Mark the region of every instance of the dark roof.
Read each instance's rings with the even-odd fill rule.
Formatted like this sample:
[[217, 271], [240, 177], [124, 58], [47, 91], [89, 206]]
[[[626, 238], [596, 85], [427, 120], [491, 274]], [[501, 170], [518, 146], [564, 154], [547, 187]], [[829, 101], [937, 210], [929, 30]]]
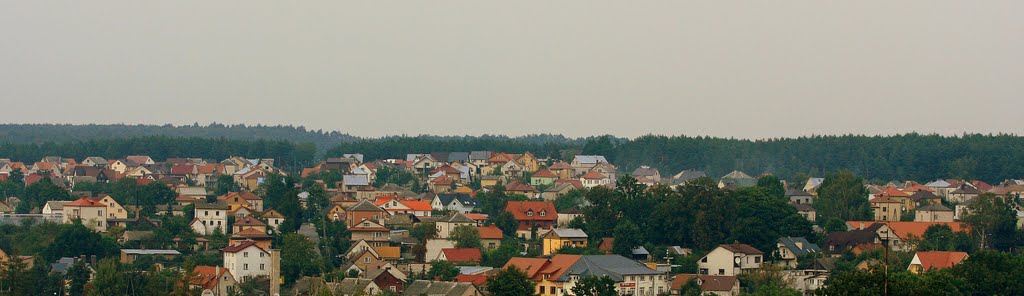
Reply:
[[778, 239], [778, 242], [784, 245], [788, 249], [796, 256], [802, 256], [809, 253], [820, 252], [821, 250], [818, 245], [812, 243], [807, 240], [803, 237], [783, 237]]
[[624, 276], [630, 275], [657, 275], [663, 273], [649, 268], [645, 265], [634, 260], [618, 255], [583, 255], [572, 266], [556, 280], [562, 282], [568, 281], [570, 276], [575, 275], [584, 276], [589, 275], [602, 276], [606, 275], [618, 282], [622, 282]]
[[353, 211], [382, 211], [384, 210], [374, 204], [368, 200], [361, 200], [356, 204], [352, 206], [348, 209], [346, 210]]
[[812, 206], [807, 204], [803, 204], [791, 203], [797, 211], [805, 212], [808, 211], [816, 211]]
[[436, 196], [441, 200], [442, 205], [446, 206], [450, 204], [452, 201], [457, 199], [463, 206], [470, 207], [477, 207], [477, 201], [467, 194], [440, 194]]
[[225, 210], [229, 210], [230, 206], [226, 202], [222, 201], [218, 201], [214, 203], [210, 203], [203, 201], [198, 201], [194, 203], [194, 209], [208, 209]]
[[965, 184], [958, 189], [951, 192], [949, 193], [952, 194], [980, 194], [983, 192], [978, 189], [971, 186], [969, 186]]
[[916, 209], [918, 211], [935, 211], [952, 212], [953, 210], [940, 204], [928, 204], [930, 205], [923, 206]]
[[910, 196], [910, 199], [916, 202], [925, 199], [938, 199], [942, 197], [940, 197], [931, 192], [923, 190], [921, 190], [916, 192]]
[[873, 230], [864, 229], [866, 230], [855, 230], [843, 232], [835, 232], [829, 233], [825, 244], [832, 246], [855, 246], [861, 244], [865, 244], [874, 243], [877, 236], [876, 232]]
[[751, 246], [746, 244], [735, 243], [733, 244], [724, 244], [719, 246], [735, 253], [752, 254], [763, 254], [763, 252]]
[[799, 189], [790, 189], [786, 190], [785, 196], [789, 197], [790, 196], [812, 196], [811, 194]]
[[469, 152], [450, 152], [448, 156], [448, 162], [465, 162], [469, 160]]

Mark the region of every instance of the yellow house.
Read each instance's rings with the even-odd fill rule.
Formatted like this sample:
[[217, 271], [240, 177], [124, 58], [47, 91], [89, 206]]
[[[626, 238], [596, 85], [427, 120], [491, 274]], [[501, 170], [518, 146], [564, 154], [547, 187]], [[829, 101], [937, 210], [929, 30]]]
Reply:
[[884, 196], [880, 196], [869, 201], [874, 214], [874, 221], [901, 221], [902, 207], [903, 203], [897, 200]]
[[571, 247], [582, 248], [587, 246], [588, 236], [586, 233], [579, 229], [563, 228], [562, 229], [556, 228], [548, 232], [543, 238], [543, 255], [550, 255], [557, 252], [560, 249], [564, 247]]
[[115, 200], [115, 199], [108, 195], [103, 195], [99, 200], [99, 202], [107, 206], [106, 212], [107, 214], [107, 218], [118, 219], [127, 219], [128, 215], [127, 210]]
[[523, 166], [524, 170], [528, 172], [536, 172], [539, 168], [539, 162], [533, 154], [529, 152], [525, 152], [518, 157], [515, 161]]

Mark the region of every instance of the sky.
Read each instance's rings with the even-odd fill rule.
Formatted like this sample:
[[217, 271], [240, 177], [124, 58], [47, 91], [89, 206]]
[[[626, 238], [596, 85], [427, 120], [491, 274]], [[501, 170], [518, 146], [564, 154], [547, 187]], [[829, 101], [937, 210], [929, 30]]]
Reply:
[[884, 1], [629, 1], [579, 0], [547, 1], [63, 1], [33, 0], [0, 3], [0, 123], [101, 123], [156, 124], [227, 123], [300, 125], [370, 137], [401, 134], [471, 135], [556, 133], [575, 137], [606, 134], [628, 137], [651, 134], [761, 138], [832, 134], [890, 134], [908, 132], [959, 134], [968, 132], [1024, 134], [1020, 118], [1024, 88], [1024, 1], [954, 1], [932, 0]]

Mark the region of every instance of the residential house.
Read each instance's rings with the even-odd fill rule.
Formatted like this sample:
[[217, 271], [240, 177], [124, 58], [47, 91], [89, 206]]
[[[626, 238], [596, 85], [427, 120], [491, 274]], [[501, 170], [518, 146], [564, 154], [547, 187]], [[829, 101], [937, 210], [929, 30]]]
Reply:
[[947, 269], [964, 261], [969, 257], [967, 253], [963, 252], [931, 251], [927, 252], [916, 252], [907, 270], [915, 274], [921, 274], [932, 270]]
[[248, 216], [243, 218], [237, 219], [232, 227], [232, 233], [239, 233], [251, 229], [261, 234], [267, 234], [267, 225], [263, 222], [251, 216]]
[[816, 195], [817, 190], [824, 181], [824, 178], [822, 178], [810, 177], [805, 183], [803, 189], [803, 191], [808, 192], [810, 192]]
[[262, 276], [270, 276], [272, 263], [270, 250], [265, 249], [257, 245], [255, 241], [249, 240], [233, 245], [229, 245], [223, 249], [223, 265], [230, 270], [238, 282], [244, 282], [249, 279]]
[[597, 155], [576, 155], [573, 159], [570, 165], [573, 169], [575, 176], [579, 176], [584, 174], [588, 172], [592, 169], [597, 165], [601, 163], [608, 163], [607, 159], [603, 156]]
[[540, 164], [538, 160], [531, 152], [527, 151], [522, 154], [518, 155], [514, 160], [514, 161], [521, 166], [523, 171], [531, 173], [535, 172], [539, 170]]
[[504, 238], [503, 232], [493, 224], [488, 226], [477, 226], [477, 229], [480, 236], [481, 241], [481, 245], [488, 250], [492, 250], [500, 247], [502, 239]]
[[699, 179], [697, 178], [708, 177], [704, 171], [693, 170], [684, 170], [671, 177], [668, 181], [668, 185], [674, 187], [678, 187], [692, 180]]
[[176, 250], [143, 249], [120, 249], [120, 263], [125, 264], [131, 264], [140, 258], [145, 257], [153, 257], [169, 261], [181, 256], [180, 252]]
[[910, 197], [910, 194], [900, 190], [893, 187], [886, 187], [879, 193], [874, 195], [874, 197], [887, 197], [894, 200], [899, 201], [901, 204], [899, 211], [907, 211], [912, 210], [917, 206]]
[[537, 282], [537, 295], [572, 295], [572, 289], [580, 279], [589, 276], [606, 276], [615, 282], [615, 290], [620, 295], [656, 295], [668, 293], [670, 288], [670, 282], [666, 273], [652, 269], [642, 263], [617, 255], [559, 255], [554, 256], [550, 259], [532, 260], [532, 258], [514, 258], [505, 264], [505, 269], [514, 266], [522, 270], [526, 270], [531, 279]]
[[898, 251], [915, 250], [917, 246], [913, 243], [924, 237], [924, 233], [929, 227], [937, 225], [944, 225], [949, 227], [954, 232], [965, 232], [969, 230], [967, 224], [958, 222], [908, 222], [892, 221], [882, 222], [860, 221], [847, 221], [847, 226], [849, 230], [860, 229], [876, 230], [875, 231], [879, 240], [883, 241], [887, 241], [890, 249]]
[[875, 221], [900, 221], [902, 212], [903, 202], [884, 196], [879, 196], [869, 201], [869, 202], [873, 211]]
[[516, 180], [506, 185], [505, 192], [511, 194], [521, 194], [526, 196], [527, 198], [534, 199], [538, 197], [541, 192], [528, 184], [521, 182], [523, 181]]
[[735, 170], [721, 178], [718, 184], [718, 188], [724, 188], [728, 187], [733, 188], [741, 188], [752, 187], [757, 185], [757, 179], [756, 179], [745, 173], [737, 170]]
[[954, 222], [954, 211], [951, 209], [940, 204], [929, 204], [927, 205], [916, 209], [915, 214], [915, 221], [920, 222]]
[[579, 189], [573, 182], [557, 182], [552, 185], [544, 190], [541, 194], [541, 198], [546, 201], [553, 201], [559, 197], [563, 195], [567, 194], [571, 191]]
[[556, 175], [556, 179], [571, 179], [575, 176], [573, 167], [569, 164], [562, 161], [558, 161], [546, 168]]
[[64, 206], [72, 201], [47, 201], [41, 211], [42, 214], [47, 215], [64, 215]]
[[208, 235], [213, 233], [218, 230], [222, 233], [227, 234], [228, 232], [227, 218], [230, 207], [226, 202], [220, 201], [214, 203], [200, 202], [194, 203], [194, 219], [191, 221], [190, 226], [194, 232], [200, 235]]
[[481, 252], [479, 248], [446, 248], [441, 250], [441, 252], [435, 260], [444, 261], [448, 261], [458, 265], [472, 265], [479, 264], [482, 260]]
[[266, 220], [267, 227], [274, 230], [278, 230], [279, 226], [284, 222], [285, 216], [273, 209], [269, 209], [260, 215], [260, 216]]
[[389, 215], [387, 211], [375, 205], [371, 202], [367, 200], [360, 200], [358, 203], [345, 210], [346, 220], [346, 224], [351, 226], [361, 222], [364, 220], [368, 220], [381, 225], [385, 219], [386, 220]]
[[468, 194], [438, 194], [431, 200], [431, 206], [433, 210], [444, 211], [452, 211], [462, 213], [468, 213], [473, 211], [478, 205], [477, 201]]
[[597, 171], [590, 171], [580, 177], [580, 181], [585, 188], [591, 188], [601, 186], [609, 186], [613, 181], [605, 175]]
[[82, 224], [98, 232], [106, 232], [107, 228], [107, 206], [100, 202], [86, 197], [83, 197], [79, 199], [63, 205], [63, 210], [64, 216], [63, 223], [67, 224], [79, 219]]
[[263, 199], [256, 195], [248, 191], [243, 191], [241, 192], [230, 192], [219, 197], [218, 200], [223, 201], [235, 208], [240, 207], [244, 207], [257, 212], [263, 212]]
[[807, 205], [812, 204], [814, 200], [814, 196], [807, 192], [802, 190], [794, 189], [787, 189], [785, 195], [791, 203], [796, 204], [803, 204]]
[[749, 245], [736, 243], [737, 244], [726, 244], [720, 245], [698, 261], [698, 265], [700, 274], [711, 275], [728, 275], [732, 276], [741, 274], [741, 273], [759, 269], [763, 260], [763, 252]]
[[649, 166], [643, 165], [634, 170], [631, 175], [640, 183], [648, 186], [652, 186], [658, 184], [661, 180], [661, 176], [659, 170], [655, 168]]
[[220, 266], [195, 266], [192, 273], [193, 277], [187, 281], [191, 287], [196, 288], [203, 292], [210, 291], [210, 295], [229, 295], [228, 291], [229, 287], [234, 287], [237, 283], [234, 277], [228, 269]]
[[982, 191], [968, 184], [964, 184], [955, 190], [949, 192], [947, 198], [950, 202], [959, 203], [965, 203], [972, 200], [982, 193]]
[[128, 215], [127, 210], [122, 206], [112, 197], [108, 195], [103, 195], [97, 200], [108, 208], [106, 210], [108, 220], [109, 219], [127, 219]]
[[564, 247], [581, 248], [586, 248], [588, 241], [588, 237], [586, 233], [580, 229], [564, 228], [556, 228], [553, 229], [543, 236], [543, 240], [542, 255], [547, 256], [558, 252], [558, 250]]
[[943, 198], [933, 193], [933, 192], [921, 190], [914, 193], [910, 195], [911, 201], [916, 205], [941, 204]]
[[537, 230], [536, 235], [542, 235], [546, 232], [552, 229], [557, 222], [557, 212], [552, 202], [540, 201], [507, 201], [505, 211], [510, 212], [518, 223], [517, 235], [522, 238], [533, 238], [533, 230]]
[[806, 204], [799, 204], [791, 203], [796, 209], [798, 213], [806, 219], [811, 222], [816, 222], [816, 209], [811, 206], [812, 205]]
[[479, 296], [483, 295], [474, 285], [467, 283], [445, 282], [435, 282], [423, 280], [416, 280], [406, 285], [401, 295], [406, 296], [431, 295], [442, 296]]
[[360, 222], [352, 225], [348, 229], [351, 234], [350, 240], [354, 242], [364, 240], [373, 247], [386, 246], [388, 245], [390, 241], [389, 234], [390, 230], [374, 220], [365, 219]]
[[435, 226], [437, 229], [437, 238], [442, 239], [447, 239], [456, 228], [460, 226], [472, 227], [476, 227], [477, 225], [475, 221], [458, 212], [454, 212], [439, 218], [435, 222]]
[[533, 174], [530, 178], [530, 184], [534, 186], [549, 186], [553, 184], [558, 177], [555, 173], [550, 170], [546, 169], [542, 169]]
[[818, 245], [812, 243], [803, 237], [782, 237], [777, 240], [777, 260], [783, 265], [789, 268], [796, 268], [798, 259], [804, 255], [819, 253], [821, 250]]
[[671, 295], [682, 295], [681, 290], [688, 285], [688, 282], [695, 281], [700, 290], [700, 295], [729, 296], [735, 296], [740, 295], [740, 282], [737, 276], [723, 276], [711, 275], [689, 274], [677, 274], [673, 279], [671, 286]]
[[374, 204], [384, 209], [392, 216], [402, 214], [412, 214], [418, 217], [427, 217], [431, 216], [433, 210], [430, 202], [414, 200], [402, 200], [394, 196], [384, 196], [382, 197], [378, 197]]

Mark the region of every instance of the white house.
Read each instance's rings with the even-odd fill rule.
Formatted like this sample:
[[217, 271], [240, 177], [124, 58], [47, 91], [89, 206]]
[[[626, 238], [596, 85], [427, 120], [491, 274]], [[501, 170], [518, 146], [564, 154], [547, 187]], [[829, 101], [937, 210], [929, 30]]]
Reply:
[[214, 233], [216, 229], [220, 229], [221, 233], [227, 234], [229, 229], [227, 221], [228, 213], [230, 206], [226, 203], [221, 201], [216, 203], [199, 202], [195, 203], [195, 218], [191, 221], [190, 226], [194, 232], [200, 235], [206, 235]]
[[255, 241], [247, 240], [237, 244], [223, 248], [224, 258], [224, 266], [229, 269], [234, 276], [236, 281], [243, 282], [250, 278], [261, 276], [270, 276], [272, 259], [270, 251], [262, 248], [257, 245]]
[[700, 274], [711, 275], [737, 275], [747, 271], [759, 269], [763, 260], [763, 252], [747, 244], [724, 244], [719, 246], [703, 257], [698, 261], [698, 265]]

